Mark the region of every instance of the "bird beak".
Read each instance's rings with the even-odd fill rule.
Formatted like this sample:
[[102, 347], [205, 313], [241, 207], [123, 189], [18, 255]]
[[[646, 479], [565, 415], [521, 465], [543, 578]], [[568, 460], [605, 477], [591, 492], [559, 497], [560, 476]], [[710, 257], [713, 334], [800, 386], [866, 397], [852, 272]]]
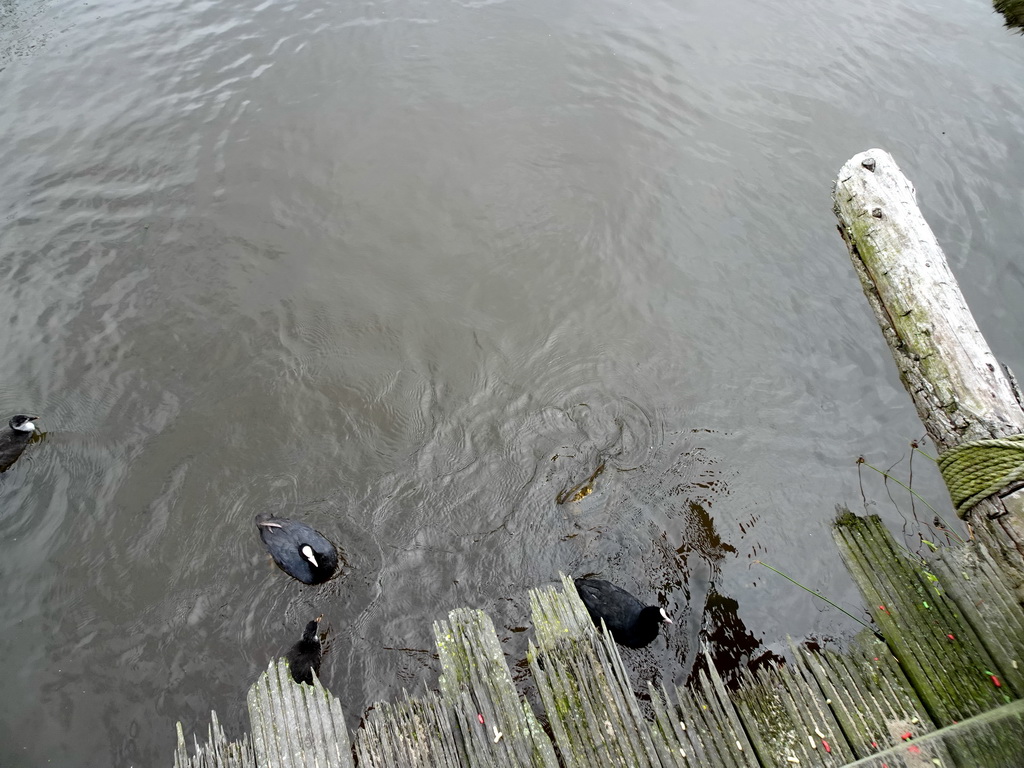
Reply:
[[304, 545], [301, 549], [302, 554], [308, 561], [312, 563], [314, 567], [319, 567], [313, 549], [308, 545]]
[[321, 614], [318, 616], [313, 620], [319, 623], [322, 619], [324, 615], [322, 614]]

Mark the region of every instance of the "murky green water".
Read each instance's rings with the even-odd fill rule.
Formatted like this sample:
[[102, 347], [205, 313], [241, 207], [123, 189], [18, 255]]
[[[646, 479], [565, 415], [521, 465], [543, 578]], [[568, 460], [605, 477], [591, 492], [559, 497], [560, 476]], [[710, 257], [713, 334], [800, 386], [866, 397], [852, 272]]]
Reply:
[[[743, 657], [784, 651], [787, 637], [844, 640], [859, 627], [753, 562], [762, 558], [855, 610], [860, 602], [837, 559], [828, 528], [836, 503], [864, 509], [855, 458], [891, 465], [923, 431], [897, 377], [834, 228], [829, 185], [846, 158], [873, 145], [890, 149], [907, 172], [998, 357], [1024, 371], [1021, 222], [1024, 199], [1024, 45], [984, 3], [744, 4], [503, 2], [87, 3], [66, 1], [0, 4], [0, 414], [39, 410], [48, 435], [0, 478], [0, 766], [169, 765], [175, 721], [204, 732], [210, 708], [239, 736], [248, 684], [321, 611], [334, 629], [322, 676], [356, 722], [366, 706], [436, 682], [430, 622], [461, 605], [487, 608], [514, 662], [529, 639], [527, 589], [567, 573], [597, 573], [669, 608], [674, 631], [628, 659], [638, 678], [687, 679], [702, 623]], [[251, 520], [261, 510], [304, 518], [342, 545], [344, 574], [320, 589], [292, 582], [269, 563]], [[917, 527], [909, 503], [864, 475], [866, 499], [913, 543]], [[914, 487], [948, 505], [926, 460], [914, 459]], [[557, 501], [605, 463], [591, 493], [560, 505]]]

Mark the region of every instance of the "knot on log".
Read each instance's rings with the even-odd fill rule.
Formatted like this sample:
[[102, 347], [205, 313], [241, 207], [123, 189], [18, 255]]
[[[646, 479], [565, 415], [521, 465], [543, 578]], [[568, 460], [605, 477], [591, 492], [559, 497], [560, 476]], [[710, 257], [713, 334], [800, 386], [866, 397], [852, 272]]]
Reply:
[[948, 488], [957, 513], [962, 517], [972, 508], [986, 498], [1000, 493], [1014, 483], [1024, 479], [1024, 433], [1002, 438], [983, 439], [965, 442], [946, 451], [939, 456], [938, 465]]

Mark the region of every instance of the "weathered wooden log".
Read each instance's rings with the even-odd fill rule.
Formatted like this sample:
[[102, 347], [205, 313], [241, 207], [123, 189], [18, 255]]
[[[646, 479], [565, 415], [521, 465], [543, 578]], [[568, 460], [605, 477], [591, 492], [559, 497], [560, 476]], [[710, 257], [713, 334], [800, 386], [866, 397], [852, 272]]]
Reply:
[[[853, 157], [841, 169], [833, 188], [834, 210], [858, 277], [895, 360], [899, 373], [929, 434], [941, 451], [947, 451], [968, 441], [1015, 436], [1024, 433], [1024, 408], [1013, 375], [996, 360], [973, 318], [939, 244], [917, 206], [915, 189], [886, 151], [872, 148]], [[1015, 567], [1024, 570], [1024, 481], [1019, 481], [958, 513], [972, 522], [980, 538], [999, 548]]]

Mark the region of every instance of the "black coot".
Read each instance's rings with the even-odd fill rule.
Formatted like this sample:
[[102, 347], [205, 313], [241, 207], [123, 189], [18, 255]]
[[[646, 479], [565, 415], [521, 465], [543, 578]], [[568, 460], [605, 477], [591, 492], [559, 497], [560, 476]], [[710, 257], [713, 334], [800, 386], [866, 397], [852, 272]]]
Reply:
[[298, 683], [313, 685], [313, 673], [319, 674], [323, 650], [321, 639], [318, 635], [319, 623], [323, 617], [322, 615], [307, 623], [301, 640], [294, 644], [286, 656], [293, 679]]
[[21, 455], [31, 440], [36, 431], [35, 421], [40, 417], [29, 415], [20, 414], [12, 417], [9, 421], [8, 427], [0, 433], [0, 472], [6, 471]]
[[304, 523], [278, 517], [265, 513], [257, 516], [255, 521], [263, 541], [277, 565], [289, 575], [306, 584], [317, 584], [329, 580], [338, 566], [338, 556], [334, 545], [318, 532]]
[[580, 578], [574, 580], [577, 591], [596, 626], [600, 627], [602, 618], [616, 643], [631, 648], [641, 648], [652, 642], [657, 636], [661, 622], [672, 623], [665, 610], [658, 606], [645, 606], [635, 597], [621, 588], [605, 580]]

